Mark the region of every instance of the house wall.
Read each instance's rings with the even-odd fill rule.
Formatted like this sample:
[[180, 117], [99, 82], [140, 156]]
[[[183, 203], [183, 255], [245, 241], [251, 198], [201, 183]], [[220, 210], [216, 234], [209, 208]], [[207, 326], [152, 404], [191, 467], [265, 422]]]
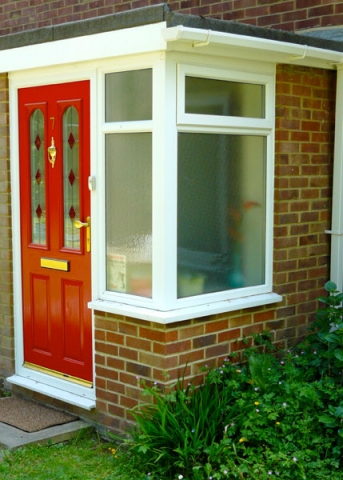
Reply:
[[[293, 341], [302, 336], [317, 307], [316, 298], [323, 293], [323, 286], [329, 277], [329, 260], [330, 238], [323, 232], [330, 227], [335, 88], [336, 72], [293, 66], [279, 65], [277, 69], [276, 96], [275, 215], [274, 271], [274, 291], [284, 296], [281, 304], [196, 319], [166, 326], [113, 315], [95, 312], [95, 350], [97, 401], [97, 422], [109, 428], [122, 430], [130, 418], [128, 409], [135, 405], [141, 397], [142, 389], [139, 382], [144, 379], [151, 382], [166, 383], [173, 381], [185, 370], [187, 378], [199, 374], [201, 366], [219, 366], [229, 353], [240, 352], [243, 347], [242, 337], [265, 330], [272, 330], [275, 342]], [[0, 75], [0, 82], [0, 341], [0, 376], [7, 376], [14, 372], [11, 241], [10, 212], [8, 103], [8, 84], [6, 75]], [[136, 2], [65, 0], [49, 2], [45, 0], [10, 1], [2, 0], [0, 8], [0, 35], [8, 34], [45, 26], [88, 18], [147, 5], [146, 1]], [[343, 13], [343, 2], [321, 2], [317, 0], [278, 1], [272, 2], [261, 0], [236, 0], [214, 3], [209, 0], [197, 1], [169, 2], [173, 11], [237, 20], [258, 25], [268, 18], [272, 27], [278, 14], [279, 29], [306, 28], [295, 24], [291, 27], [289, 23], [291, 9], [298, 8], [297, 14], [316, 21], [320, 6], [330, 7], [331, 14], [322, 16], [322, 22], [339, 16], [339, 8]]]
[[290, 31], [341, 25], [343, 24], [343, 1], [313, 0], [230, 0], [223, 1], [217, 0], [174, 0], [162, 2], [158, 0], [30, 0], [2, 0], [0, 7], [0, 35], [5, 35], [37, 28], [97, 17], [150, 5], [164, 3], [168, 4], [172, 11], [217, 18], [236, 21], [264, 27], [271, 27]]
[[244, 346], [241, 338], [265, 330], [274, 331], [273, 338], [276, 343], [292, 342], [303, 336], [317, 306], [316, 298], [323, 293], [323, 286], [329, 275], [329, 257], [330, 237], [324, 233], [330, 226], [335, 92], [335, 72], [295, 66], [279, 65], [277, 69], [276, 94], [275, 215], [274, 272], [274, 291], [283, 295], [282, 303], [272, 306], [244, 310], [165, 326], [113, 315], [96, 312], [95, 327], [97, 405], [100, 423], [109, 428], [121, 430], [130, 419], [129, 409], [136, 405], [142, 394], [141, 381], [168, 384], [184, 373], [188, 379], [201, 373], [201, 366], [220, 366], [228, 354], [241, 351]]
[[8, 79], [6, 74], [1, 74], [0, 77], [0, 378], [7, 376], [13, 372], [14, 368], [14, 339], [13, 316], [13, 291], [12, 268], [12, 258], [11, 203], [10, 180], [9, 145], [9, 110], [8, 87]]

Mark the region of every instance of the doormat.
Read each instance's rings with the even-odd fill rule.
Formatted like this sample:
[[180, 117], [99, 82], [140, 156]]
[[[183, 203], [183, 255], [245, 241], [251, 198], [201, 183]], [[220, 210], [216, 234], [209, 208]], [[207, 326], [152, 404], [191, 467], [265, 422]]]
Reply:
[[36, 432], [52, 426], [65, 424], [77, 420], [78, 416], [55, 410], [49, 407], [41, 405], [31, 401], [13, 395], [5, 398], [0, 398], [0, 422], [5, 423], [12, 426], [29, 433]]

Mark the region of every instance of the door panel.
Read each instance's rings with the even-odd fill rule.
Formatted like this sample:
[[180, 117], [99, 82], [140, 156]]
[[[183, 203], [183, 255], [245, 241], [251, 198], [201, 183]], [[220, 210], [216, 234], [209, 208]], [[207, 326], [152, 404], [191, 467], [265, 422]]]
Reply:
[[33, 348], [38, 351], [47, 355], [51, 354], [49, 323], [49, 311], [48, 307], [49, 301], [49, 278], [41, 275], [31, 275], [31, 288], [33, 304], [32, 307], [33, 318], [32, 327], [32, 335], [34, 342]]
[[[83, 314], [82, 303], [83, 295], [81, 282], [74, 282], [64, 281], [63, 286], [64, 320], [63, 324], [64, 328], [64, 337], [65, 341], [64, 348], [64, 355], [71, 360], [81, 362], [82, 360], [82, 346], [80, 343], [76, 344], [73, 340], [82, 329], [83, 321]], [[76, 318], [76, 322], [72, 320]]]
[[87, 240], [90, 228], [76, 228], [75, 221], [81, 227], [90, 216], [90, 193], [88, 189], [88, 179], [90, 168], [89, 121], [89, 81], [19, 89], [19, 142], [21, 217], [22, 275], [24, 342], [24, 360], [27, 365], [50, 370], [55, 374], [61, 374], [64, 378], [73, 377], [92, 382], [92, 317], [87, 305], [91, 297], [90, 255]]

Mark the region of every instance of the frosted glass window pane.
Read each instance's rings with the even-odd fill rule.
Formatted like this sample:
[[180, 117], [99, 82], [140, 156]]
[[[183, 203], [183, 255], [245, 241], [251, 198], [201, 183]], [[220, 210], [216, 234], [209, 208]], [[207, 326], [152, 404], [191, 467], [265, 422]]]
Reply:
[[116, 122], [131, 121], [148, 120], [152, 119], [152, 69], [112, 73], [105, 76], [106, 100], [106, 112], [105, 116], [106, 122]]
[[31, 217], [32, 243], [40, 245], [46, 245], [46, 205], [45, 198], [46, 194], [45, 163], [45, 153], [46, 149], [45, 145], [44, 124], [44, 116], [41, 110], [37, 109], [31, 114], [30, 121], [30, 159], [31, 181]]
[[219, 291], [259, 285], [264, 283], [265, 275], [265, 229], [266, 189], [265, 185], [266, 171], [266, 140], [263, 136], [180, 133], [178, 139], [178, 251], [177, 255], [178, 291], [178, 298]]
[[210, 115], [229, 116], [257, 118], [265, 118], [265, 89], [264, 85], [251, 84], [247, 83], [192, 77], [188, 76], [186, 79], [186, 93], [185, 91], [186, 102], [185, 109], [186, 113]]
[[106, 212], [107, 290], [121, 292], [147, 297], [152, 297], [152, 137], [151, 133], [130, 133], [126, 134], [106, 134]]

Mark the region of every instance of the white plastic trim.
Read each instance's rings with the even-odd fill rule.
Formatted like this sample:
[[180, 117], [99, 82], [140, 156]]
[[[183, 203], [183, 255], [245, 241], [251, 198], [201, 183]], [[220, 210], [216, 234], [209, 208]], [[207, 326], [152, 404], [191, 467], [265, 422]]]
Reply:
[[150, 321], [161, 324], [168, 324], [206, 316], [259, 306], [281, 302], [283, 297], [275, 293], [268, 293], [266, 294], [254, 295], [246, 297], [194, 306], [181, 308], [169, 311], [159, 311], [142, 307], [136, 307], [128, 304], [97, 300], [90, 302], [89, 307], [96, 311], [100, 311], [115, 314], [127, 316], [147, 321]]
[[336, 65], [340, 65], [343, 61], [343, 54], [332, 50], [322, 49], [314, 47], [255, 37], [180, 26], [170, 28], [166, 28], [161, 31], [164, 39], [168, 44], [167, 49], [174, 50], [182, 49], [186, 45], [195, 51], [195, 46], [198, 53], [202, 49], [208, 54], [210, 48], [227, 47], [229, 52], [225, 49], [225, 56], [229, 53], [230, 57], [256, 59], [256, 55], [269, 62], [282, 63], [295, 63], [299, 65], [320, 67], [328, 69], [334, 69]]
[[331, 266], [330, 277], [331, 281], [335, 282], [341, 292], [343, 288], [343, 140], [342, 136], [343, 122], [343, 109], [342, 105], [343, 99], [343, 70], [339, 67], [337, 74], [336, 112], [335, 127], [334, 169], [333, 174], [333, 200], [331, 229], [326, 231], [327, 234], [331, 234]]
[[77, 37], [10, 49], [0, 51], [0, 72], [7, 72], [20, 71], [26, 69], [52, 67], [50, 66], [69, 64], [69, 69], [73, 70], [79, 62], [96, 61], [110, 58], [142, 53], [146, 54], [153, 51], [165, 50], [165, 43], [161, 34], [161, 28], [165, 27], [165, 22], [158, 23], [102, 33]]
[[59, 388], [53, 387], [35, 380], [25, 377], [16, 374], [5, 379], [10, 383], [39, 393], [64, 402], [81, 408], [87, 410], [92, 410], [96, 405], [94, 399], [87, 398], [80, 395], [63, 390]]

